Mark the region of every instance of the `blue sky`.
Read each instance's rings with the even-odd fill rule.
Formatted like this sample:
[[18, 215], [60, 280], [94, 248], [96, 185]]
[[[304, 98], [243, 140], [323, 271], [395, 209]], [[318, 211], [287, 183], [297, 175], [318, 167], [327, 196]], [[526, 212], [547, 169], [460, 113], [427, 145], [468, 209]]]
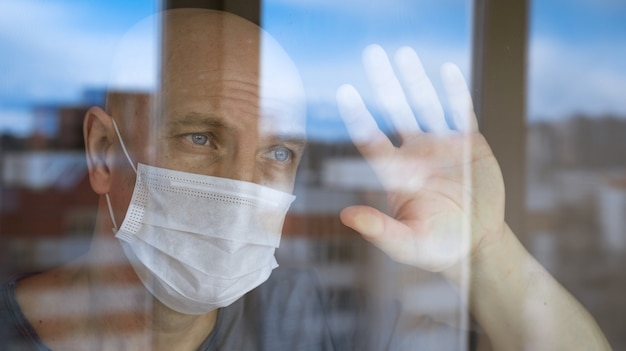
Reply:
[[556, 119], [578, 113], [592, 115], [615, 114], [626, 118], [626, 5], [626, 1], [620, 0], [534, 0], [531, 7], [530, 37], [528, 59], [528, 116], [530, 120], [545, 119]]
[[[456, 62], [470, 80], [471, 2], [458, 0], [297, 0], [270, 0], [263, 3], [263, 26], [281, 41], [301, 70], [314, 116], [311, 131], [324, 139], [342, 135], [333, 98], [336, 87], [345, 82], [353, 83], [368, 97], [368, 89], [360, 65], [361, 50], [369, 43], [378, 43], [391, 52], [403, 45], [414, 46], [438, 88], [438, 66], [447, 61]], [[118, 39], [133, 23], [156, 10], [155, 1], [0, 0], [0, 118], [0, 129], [26, 135], [36, 127], [29, 111], [34, 104], [66, 104], [79, 103], [84, 88], [97, 88], [106, 86], [109, 65]], [[529, 50], [528, 101], [528, 116], [530, 120], [559, 118], [579, 112], [597, 115], [612, 113], [626, 116], [626, 21], [626, 2], [621, 0], [538, 0], [532, 2]]]

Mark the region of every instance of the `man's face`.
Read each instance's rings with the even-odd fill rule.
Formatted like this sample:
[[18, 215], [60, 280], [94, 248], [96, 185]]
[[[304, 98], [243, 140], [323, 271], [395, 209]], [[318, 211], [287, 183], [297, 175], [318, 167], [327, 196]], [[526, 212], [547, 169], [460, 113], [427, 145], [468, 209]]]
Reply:
[[164, 29], [161, 87], [156, 138], [155, 159], [149, 162], [160, 167], [194, 173], [254, 182], [288, 192], [292, 191], [297, 167], [304, 147], [304, 100], [299, 78], [292, 64], [275, 42], [265, 37], [261, 38], [259, 30], [253, 25], [233, 16], [219, 13], [173, 11], [166, 18]]

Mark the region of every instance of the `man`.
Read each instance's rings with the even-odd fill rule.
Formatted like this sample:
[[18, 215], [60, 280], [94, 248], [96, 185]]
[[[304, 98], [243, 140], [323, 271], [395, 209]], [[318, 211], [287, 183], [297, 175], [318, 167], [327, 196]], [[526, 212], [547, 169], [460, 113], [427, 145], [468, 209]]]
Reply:
[[[31, 349], [100, 350], [332, 349], [332, 335], [322, 321], [305, 323], [311, 309], [321, 308], [305, 279], [260, 285], [275, 266], [273, 251], [293, 186], [298, 162], [304, 146], [304, 98], [296, 69], [278, 44], [252, 24], [231, 14], [202, 10], [175, 10], [165, 13], [160, 93], [155, 95], [109, 93], [106, 110], [91, 108], [85, 118], [84, 131], [91, 186], [101, 196], [92, 247], [83, 257], [58, 269], [11, 282], [3, 290], [2, 314], [23, 346]], [[338, 89], [338, 104], [355, 144], [371, 164], [388, 192], [389, 215], [365, 206], [350, 207], [341, 212], [341, 220], [398, 261], [440, 272], [461, 286], [470, 262], [470, 309], [497, 349], [543, 348], [548, 349], [608, 349], [602, 333], [585, 310], [529, 256], [504, 222], [503, 185], [497, 162], [476, 127], [468, 92], [457, 69], [447, 65], [444, 71], [455, 120], [455, 131], [446, 125], [435, 98], [421, 91], [428, 86], [412, 50], [401, 49], [396, 62], [407, 83], [413, 109], [424, 112], [414, 119], [407, 102], [398, 102], [398, 85], [383, 52], [376, 46], [366, 49], [365, 62], [370, 78], [399, 133], [400, 146], [394, 146], [375, 124], [352, 86]], [[546, 316], [553, 318], [549, 336], [531, 327]]]

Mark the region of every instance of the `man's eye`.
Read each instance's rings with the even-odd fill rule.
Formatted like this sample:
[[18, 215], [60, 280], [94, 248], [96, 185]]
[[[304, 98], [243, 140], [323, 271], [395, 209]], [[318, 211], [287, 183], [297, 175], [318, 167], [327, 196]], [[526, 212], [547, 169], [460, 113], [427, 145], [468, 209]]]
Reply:
[[280, 162], [286, 162], [290, 160], [292, 156], [292, 152], [289, 149], [282, 147], [278, 148], [275, 148], [270, 151], [268, 156], [271, 158], [276, 160]]
[[207, 135], [203, 134], [191, 134], [186, 136], [186, 138], [194, 144], [197, 145], [205, 146], [209, 144], [209, 138]]

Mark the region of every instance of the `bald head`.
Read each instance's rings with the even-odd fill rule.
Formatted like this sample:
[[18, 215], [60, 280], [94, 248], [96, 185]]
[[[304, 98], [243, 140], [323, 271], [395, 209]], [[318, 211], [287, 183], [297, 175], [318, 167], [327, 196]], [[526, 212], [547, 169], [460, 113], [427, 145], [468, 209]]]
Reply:
[[164, 22], [164, 33], [162, 63], [162, 96], [166, 111], [179, 108], [174, 102], [182, 99], [195, 104], [201, 101], [213, 108], [225, 104], [230, 100], [248, 113], [257, 114], [262, 127], [284, 128], [283, 132], [296, 131], [296, 127], [301, 129], [303, 124], [304, 110], [304, 95], [298, 72], [290, 58], [273, 38], [254, 24], [240, 17], [228, 13], [197, 9], [180, 9], [166, 12]]
[[[128, 105], [122, 108], [116, 105], [127, 105], [129, 101], [125, 98], [147, 92], [153, 95], [159, 94], [161, 103], [158, 108], [162, 113], [152, 113], [161, 116], [182, 107], [175, 104], [179, 99], [200, 100], [212, 103], [213, 107], [223, 103], [225, 98], [237, 98], [245, 100], [240, 102], [240, 106], [248, 105], [260, 117], [258, 122], [265, 128], [281, 127], [287, 133], [303, 133], [305, 111], [304, 92], [298, 71], [289, 57], [275, 39], [251, 22], [230, 13], [203, 9], [174, 9], [144, 19], [127, 33], [118, 47], [109, 86], [108, 110], [124, 109], [125, 113], [115, 119], [124, 119], [128, 113]], [[229, 93], [240, 89], [236, 97]]]

